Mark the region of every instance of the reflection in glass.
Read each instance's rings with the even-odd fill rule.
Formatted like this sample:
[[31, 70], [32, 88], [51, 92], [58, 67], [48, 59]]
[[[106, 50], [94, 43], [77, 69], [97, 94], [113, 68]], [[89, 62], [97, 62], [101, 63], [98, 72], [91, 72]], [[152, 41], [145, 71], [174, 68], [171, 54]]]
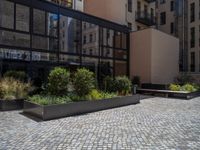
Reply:
[[126, 75], [127, 73], [127, 62], [125, 61], [115, 61], [115, 76], [117, 76]]
[[39, 52], [32, 52], [32, 61], [46, 61], [53, 62], [57, 61], [57, 55], [53, 53], [49, 53]]
[[3, 27], [13, 29], [14, 27], [14, 3], [4, 0], [0, 0], [0, 26]]
[[81, 26], [80, 21], [77, 20], [69, 17], [64, 16], [60, 16], [60, 49], [62, 52], [73, 53], [80, 54], [81, 38]]
[[29, 14], [30, 12], [29, 7], [24, 6], [22, 5], [16, 4], [16, 28], [17, 30], [26, 31], [28, 32], [29, 30], [29, 23], [30, 21], [29, 22], [30, 17], [29, 19], [30, 14]]
[[35, 9], [33, 11], [33, 32], [37, 34], [43, 34], [44, 36], [45, 32], [45, 12], [41, 10]]
[[5, 49], [1, 48], [0, 51], [0, 58], [5, 59], [11, 59], [18, 60], [29, 61], [30, 59], [30, 52], [28, 51], [19, 50], [9, 49]]
[[26, 34], [19, 33], [7, 31], [0, 30], [0, 44], [6, 45], [9, 46], [27, 47], [30, 47], [30, 35]]
[[47, 13], [47, 30], [48, 28], [47, 32], [48, 36], [57, 37], [58, 35], [58, 19], [59, 19], [57, 14], [49, 13]]
[[82, 53], [85, 55], [98, 56], [99, 54], [99, 28], [98, 26], [87, 22], [83, 22], [82, 25], [82, 49], [83, 49]]

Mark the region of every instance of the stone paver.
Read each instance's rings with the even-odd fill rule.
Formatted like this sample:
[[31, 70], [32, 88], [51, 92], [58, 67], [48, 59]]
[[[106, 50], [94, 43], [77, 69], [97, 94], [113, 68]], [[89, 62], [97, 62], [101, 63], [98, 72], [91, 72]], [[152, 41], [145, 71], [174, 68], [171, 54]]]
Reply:
[[79, 116], [44, 122], [37, 122], [26, 117], [19, 113], [21, 111], [4, 112], [0, 112], [0, 150], [14, 149], [19, 150], [34, 150], [38, 149], [43, 150], [49, 149], [50, 150], [105, 150], [109, 149], [118, 150], [135, 150], [133, 149], [144, 150], [150, 149], [154, 150], [177, 149], [177, 150], [200, 149], [200, 97], [189, 101], [175, 99], [155, 98], [142, 100], [140, 104], [103, 111]]

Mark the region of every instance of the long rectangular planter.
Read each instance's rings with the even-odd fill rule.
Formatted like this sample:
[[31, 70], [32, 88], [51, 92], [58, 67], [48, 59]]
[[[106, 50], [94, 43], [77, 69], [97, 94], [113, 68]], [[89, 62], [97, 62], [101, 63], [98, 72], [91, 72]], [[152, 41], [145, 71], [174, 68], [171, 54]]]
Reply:
[[16, 110], [23, 109], [24, 103], [24, 99], [18, 99], [14, 100], [0, 100], [0, 111], [5, 111]]
[[132, 96], [120, 97], [109, 99], [100, 100], [96, 101], [90, 101], [76, 102], [67, 104], [55, 105], [47, 106], [43, 106], [26, 101], [24, 101], [24, 108], [23, 112], [40, 118], [41, 119], [45, 121], [46, 120], [56, 119], [58, 118], [65, 117], [87, 113], [103, 110], [108, 109], [124, 106], [134, 104], [136, 104], [140, 102], [140, 96], [138, 95], [134, 95]]
[[152, 94], [150, 95], [162, 94], [166, 96], [167, 97], [178, 98], [183, 99], [187, 99], [187, 100], [195, 98], [199, 96], [200, 96], [200, 91], [193, 92], [175, 91], [165, 90], [149, 89], [139, 89], [138, 88], [137, 93], [144, 94]]

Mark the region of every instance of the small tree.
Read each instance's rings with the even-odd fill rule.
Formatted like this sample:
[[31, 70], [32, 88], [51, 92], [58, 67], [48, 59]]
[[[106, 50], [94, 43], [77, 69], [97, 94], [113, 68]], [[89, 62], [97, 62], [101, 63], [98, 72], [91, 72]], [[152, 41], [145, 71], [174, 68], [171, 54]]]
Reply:
[[65, 69], [60, 67], [57, 67], [53, 69], [50, 73], [48, 77], [48, 85], [47, 87], [49, 94], [59, 96], [66, 95], [68, 91], [68, 85], [70, 81], [70, 72]]
[[77, 93], [78, 96], [84, 96], [90, 93], [95, 87], [95, 82], [94, 73], [84, 68], [80, 69], [79, 68], [75, 74], [74, 73], [73, 84], [74, 88], [76, 93]]

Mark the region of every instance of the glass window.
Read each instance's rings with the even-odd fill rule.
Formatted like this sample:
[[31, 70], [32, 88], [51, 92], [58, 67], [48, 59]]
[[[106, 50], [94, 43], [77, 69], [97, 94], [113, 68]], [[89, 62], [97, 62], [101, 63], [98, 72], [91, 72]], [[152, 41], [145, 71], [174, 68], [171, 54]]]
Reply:
[[99, 72], [100, 77], [99, 77], [101, 82], [102, 80], [103, 82], [103, 79], [107, 76], [113, 76], [113, 60], [111, 59], [101, 59], [100, 62], [100, 66], [99, 64], [100, 68], [99, 67], [100, 74]]
[[0, 30], [0, 44], [5, 45], [11, 46], [24, 47], [30, 47], [30, 35], [26, 34], [19, 33], [7, 31]]
[[60, 27], [60, 35], [63, 35], [61, 36], [60, 37], [60, 50], [63, 52], [71, 53], [80, 54], [81, 40], [81, 26], [80, 21], [69, 17], [64, 16], [60, 16], [60, 25], [65, 24], [65, 27], [61, 26]]
[[57, 14], [49, 13], [47, 13], [47, 32], [48, 36], [57, 37], [58, 37], [58, 19], [59, 19]]
[[30, 14], [29, 7], [24, 6], [22, 5], [16, 4], [16, 28], [17, 30], [26, 31], [28, 32], [29, 30], [29, 24]]
[[53, 62], [57, 61], [57, 54], [56, 53], [52, 53], [38, 52], [32, 52], [32, 61], [46, 61]]
[[35, 49], [44, 50], [57, 51], [58, 49], [58, 40], [54, 38], [51, 38], [39, 36], [33, 35], [32, 40], [32, 47]]
[[99, 62], [98, 64], [99, 60], [96, 58], [86, 57], [82, 57], [82, 66], [86, 68], [95, 73], [96, 76], [97, 74], [98, 70], [98, 66]]
[[0, 26], [3, 27], [13, 29], [14, 27], [14, 3], [4, 0], [1, 0], [0, 3]]
[[111, 48], [106, 47], [102, 47], [101, 52], [101, 56], [104, 57], [109, 58], [113, 58], [113, 49]]
[[64, 54], [60, 54], [59, 59], [61, 62], [68, 62], [69, 64], [78, 63], [76, 64], [80, 65], [80, 57], [78, 56], [68, 55]]
[[115, 48], [121, 48], [121, 33], [120, 32], [116, 32], [115, 39]]
[[127, 59], [127, 52], [124, 50], [115, 50], [115, 58], [118, 59]]
[[29, 51], [17, 50], [9, 49], [5, 49], [1, 48], [0, 51], [0, 58], [7, 59], [13, 59], [18, 60], [29, 61], [30, 59], [30, 53]]
[[125, 61], [115, 61], [115, 76], [117, 76], [126, 75], [127, 73], [127, 62]]
[[35, 9], [33, 11], [33, 32], [37, 34], [43, 34], [44, 36], [45, 32], [45, 12], [41, 10]]

